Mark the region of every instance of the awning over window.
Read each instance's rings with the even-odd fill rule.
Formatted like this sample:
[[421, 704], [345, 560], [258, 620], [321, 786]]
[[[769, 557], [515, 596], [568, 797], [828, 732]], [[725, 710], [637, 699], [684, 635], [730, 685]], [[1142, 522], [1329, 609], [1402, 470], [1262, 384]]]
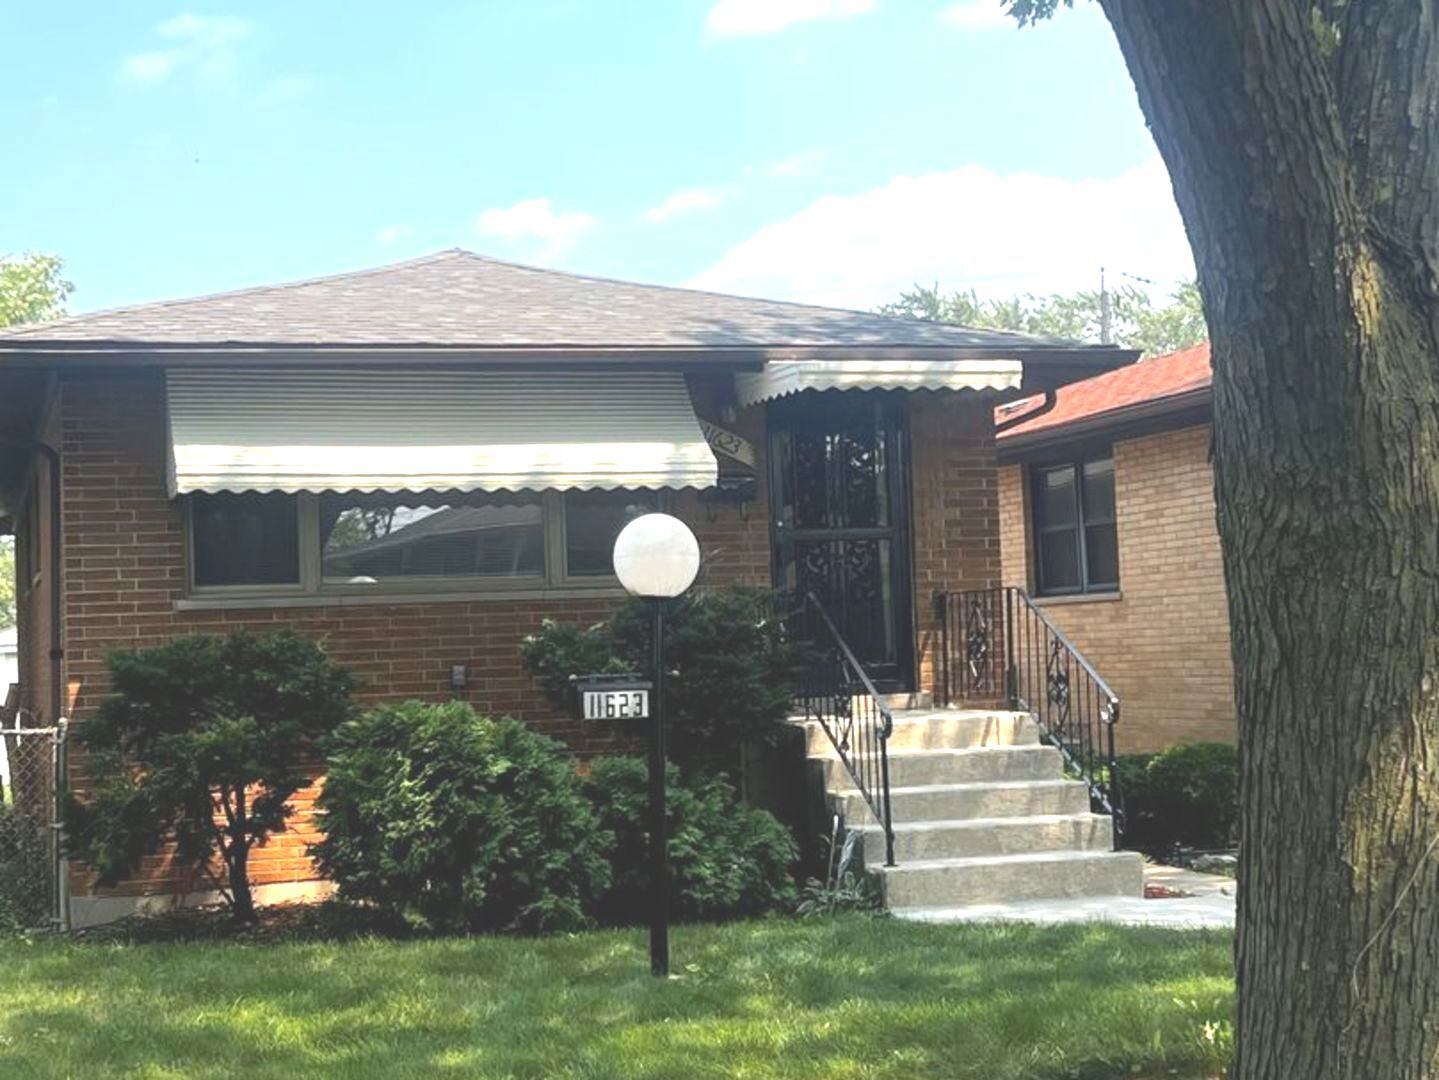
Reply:
[[1007, 390], [1021, 387], [1022, 362], [1017, 360], [804, 360], [771, 362], [760, 373], [735, 375], [740, 404], [751, 405], [810, 389], [910, 389]]
[[680, 373], [423, 371], [178, 369], [167, 372], [171, 493], [262, 491], [543, 490], [549, 489], [710, 487], [716, 483], [717, 468]]

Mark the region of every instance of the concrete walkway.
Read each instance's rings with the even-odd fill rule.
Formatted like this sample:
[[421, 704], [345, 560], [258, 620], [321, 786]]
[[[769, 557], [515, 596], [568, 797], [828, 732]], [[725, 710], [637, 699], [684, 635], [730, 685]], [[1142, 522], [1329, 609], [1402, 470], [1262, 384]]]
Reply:
[[1104, 922], [1138, 926], [1155, 926], [1182, 929], [1211, 928], [1233, 928], [1235, 919], [1234, 880], [1225, 877], [1154, 864], [1145, 864], [1145, 886], [1161, 886], [1191, 894], [1183, 898], [1145, 899], [1115, 896], [1036, 900], [940, 908], [913, 908], [892, 912], [898, 918], [937, 923], [1000, 921], [1041, 923]]

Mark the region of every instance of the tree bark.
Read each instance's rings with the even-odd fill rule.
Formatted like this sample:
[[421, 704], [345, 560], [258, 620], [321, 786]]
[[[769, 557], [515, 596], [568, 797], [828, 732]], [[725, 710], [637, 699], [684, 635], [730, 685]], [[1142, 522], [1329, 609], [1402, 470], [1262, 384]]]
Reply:
[[1236, 953], [1238, 992], [1235, 1076], [1246, 1080], [1439, 1078], [1439, 343], [1439, 25], [1433, 0], [1363, 0], [1317, 5], [1338, 20], [1334, 35], [1316, 30], [1310, 4], [1299, 0], [1103, 0], [1173, 184], [1195, 255], [1214, 354], [1216, 491], [1233, 632], [1243, 817]]

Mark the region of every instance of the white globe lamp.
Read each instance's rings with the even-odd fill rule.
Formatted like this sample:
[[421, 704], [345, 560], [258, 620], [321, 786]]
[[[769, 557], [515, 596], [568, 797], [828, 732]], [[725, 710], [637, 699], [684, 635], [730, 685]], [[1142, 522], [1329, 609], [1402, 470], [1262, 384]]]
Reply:
[[682, 595], [693, 583], [700, 567], [700, 549], [694, 534], [682, 521], [665, 513], [649, 513], [636, 518], [623, 528], [616, 540], [613, 553], [614, 570], [624, 588], [635, 596], [653, 599], [669, 599]]

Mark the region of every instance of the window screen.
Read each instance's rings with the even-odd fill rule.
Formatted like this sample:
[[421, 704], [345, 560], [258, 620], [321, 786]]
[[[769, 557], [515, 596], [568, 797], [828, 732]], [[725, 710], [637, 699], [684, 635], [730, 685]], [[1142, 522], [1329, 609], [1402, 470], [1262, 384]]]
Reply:
[[198, 587], [249, 585], [295, 585], [299, 583], [298, 499], [291, 494], [200, 494], [193, 496], [191, 510], [194, 584]]

